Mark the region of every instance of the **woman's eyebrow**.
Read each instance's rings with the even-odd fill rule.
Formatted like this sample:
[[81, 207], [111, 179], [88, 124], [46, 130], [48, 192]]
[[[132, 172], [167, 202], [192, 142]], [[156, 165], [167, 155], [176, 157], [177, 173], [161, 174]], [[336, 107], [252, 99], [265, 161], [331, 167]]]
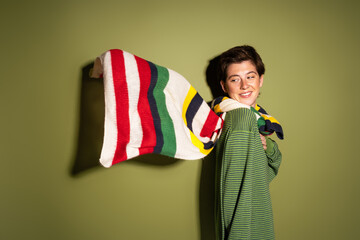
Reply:
[[[241, 76], [237, 74], [232, 74], [234, 75], [230, 75], [227, 79], [229, 79], [233, 77], [240, 77], [241, 79]], [[247, 75], [252, 73], [257, 74], [258, 74], [256, 71], [250, 71], [245, 74]]]
[[230, 75], [228, 78], [228, 79], [234, 77], [240, 77], [240, 75], [236, 74], [232, 74], [234, 75]]

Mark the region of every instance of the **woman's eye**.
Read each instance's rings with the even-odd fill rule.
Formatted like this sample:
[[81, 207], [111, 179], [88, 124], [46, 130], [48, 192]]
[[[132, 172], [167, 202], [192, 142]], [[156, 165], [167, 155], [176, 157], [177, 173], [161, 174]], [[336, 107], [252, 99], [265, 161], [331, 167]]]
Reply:
[[232, 82], [236, 82], [240, 80], [236, 78], [234, 79], [229, 80]]
[[254, 76], [248, 76], [247, 79], [254, 79], [256, 77]]

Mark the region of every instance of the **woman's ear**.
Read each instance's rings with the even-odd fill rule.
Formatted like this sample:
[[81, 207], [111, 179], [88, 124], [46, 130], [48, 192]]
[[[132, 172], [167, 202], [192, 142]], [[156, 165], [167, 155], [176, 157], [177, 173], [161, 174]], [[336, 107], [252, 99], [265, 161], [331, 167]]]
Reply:
[[263, 83], [263, 79], [264, 75], [265, 74], [261, 75], [259, 80], [260, 82], [259, 81], [259, 86], [262, 87]]
[[220, 80], [220, 84], [222, 88], [222, 89], [226, 94], [227, 92], [226, 87], [224, 81]]

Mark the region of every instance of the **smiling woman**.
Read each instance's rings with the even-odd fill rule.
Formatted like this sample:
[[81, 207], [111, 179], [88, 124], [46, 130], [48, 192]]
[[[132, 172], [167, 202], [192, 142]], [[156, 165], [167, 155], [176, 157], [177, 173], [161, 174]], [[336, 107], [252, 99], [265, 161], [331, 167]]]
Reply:
[[255, 107], [256, 101], [263, 83], [263, 78], [265, 71], [265, 67], [260, 56], [253, 47], [244, 45], [246, 46], [235, 47], [225, 52], [221, 55], [221, 68], [222, 74], [220, 83], [224, 92], [228, 94], [233, 99], [250, 106]]
[[277, 174], [282, 158], [276, 142], [260, 133], [254, 112], [260, 108], [256, 103], [257, 98], [263, 83], [263, 77], [265, 70], [264, 65], [260, 57], [253, 47], [247, 46], [233, 48], [223, 53], [220, 58], [221, 76], [220, 84], [225, 93], [235, 102], [251, 106], [251, 108], [239, 108], [226, 112], [225, 120], [222, 133], [215, 149], [216, 153], [216, 201], [217, 239], [225, 240], [232, 239], [274, 239], [273, 215], [270, 197], [269, 184]]
[[259, 76], [255, 66], [250, 60], [239, 63], [234, 63], [227, 67], [227, 78], [223, 81], [221, 81], [221, 85], [223, 89], [223, 91], [229, 95], [229, 97], [239, 102], [250, 106], [255, 107], [256, 101], [263, 83], [263, 75]]

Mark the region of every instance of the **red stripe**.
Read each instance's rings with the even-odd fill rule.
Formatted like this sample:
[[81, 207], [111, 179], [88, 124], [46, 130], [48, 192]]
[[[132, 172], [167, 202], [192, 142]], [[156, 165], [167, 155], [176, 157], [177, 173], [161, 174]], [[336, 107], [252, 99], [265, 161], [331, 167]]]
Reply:
[[135, 57], [137, 63], [140, 81], [140, 89], [138, 107], [138, 111], [141, 121], [142, 128], [143, 132], [143, 140], [139, 152], [140, 155], [153, 152], [156, 145], [156, 136], [154, 124], [152, 115], [148, 99], [148, 90], [150, 85], [151, 79], [151, 72], [150, 67], [147, 61], [136, 56]]
[[122, 128], [118, 128], [117, 145], [113, 160], [112, 165], [127, 159], [126, 147], [129, 142], [130, 138], [130, 129], [129, 112], [129, 108], [128, 89], [126, 79], [125, 69], [123, 51], [116, 49], [111, 50], [111, 59], [113, 79], [116, 104], [117, 123], [119, 127], [120, 124]]
[[209, 113], [206, 120], [204, 125], [200, 133], [200, 136], [203, 137], [207, 137], [211, 138], [214, 132], [216, 132], [223, 126], [220, 126], [217, 130], [216, 126], [217, 126], [219, 120], [221, 120], [221, 121], [223, 120], [212, 111], [209, 111]]

